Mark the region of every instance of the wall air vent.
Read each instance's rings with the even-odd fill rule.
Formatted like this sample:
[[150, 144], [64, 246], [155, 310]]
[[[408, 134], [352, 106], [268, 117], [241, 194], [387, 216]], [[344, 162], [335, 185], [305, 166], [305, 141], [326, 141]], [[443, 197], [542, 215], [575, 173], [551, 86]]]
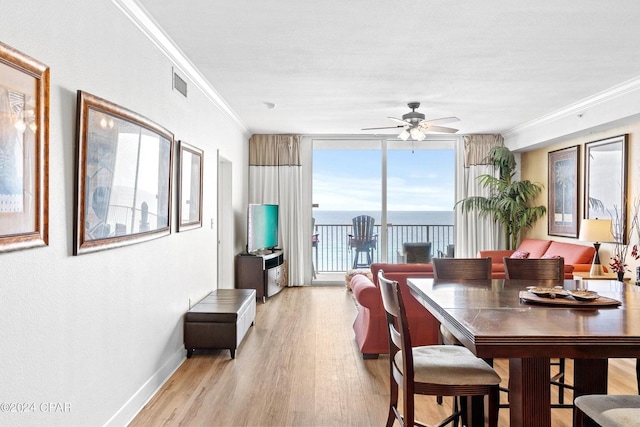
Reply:
[[184, 96], [187, 97], [187, 82], [183, 79], [174, 71], [173, 74], [173, 89], [177, 90], [179, 92]]

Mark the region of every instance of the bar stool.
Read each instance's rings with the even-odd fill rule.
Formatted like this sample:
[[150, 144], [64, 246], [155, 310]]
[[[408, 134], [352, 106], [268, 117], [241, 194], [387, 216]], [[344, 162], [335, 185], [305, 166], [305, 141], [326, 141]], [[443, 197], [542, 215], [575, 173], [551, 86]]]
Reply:
[[[422, 425], [414, 420], [414, 394], [441, 396], [454, 396], [453, 413], [437, 426], [442, 426], [462, 418], [464, 425], [473, 425], [468, 422], [481, 421], [484, 425], [484, 417], [478, 416], [484, 412], [483, 396], [488, 395], [489, 402], [488, 413], [489, 426], [496, 427], [498, 420], [498, 386], [501, 380], [499, 375], [484, 361], [476, 356], [463, 346], [436, 345], [412, 347], [406, 314], [401, 290], [397, 282], [386, 279], [382, 270], [378, 274], [379, 284], [388, 325], [390, 372], [390, 404], [386, 426], [391, 427], [397, 419], [402, 426]], [[403, 414], [398, 411], [399, 386], [403, 390]], [[470, 397], [471, 405], [464, 398], [458, 408], [458, 398]], [[472, 420], [468, 420], [468, 407], [471, 407]]]

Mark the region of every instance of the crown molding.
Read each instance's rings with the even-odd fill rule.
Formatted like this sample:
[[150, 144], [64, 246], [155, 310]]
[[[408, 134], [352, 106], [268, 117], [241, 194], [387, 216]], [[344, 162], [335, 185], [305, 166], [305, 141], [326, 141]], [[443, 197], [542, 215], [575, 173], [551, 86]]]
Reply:
[[199, 71], [195, 66], [143, 7], [135, 0], [111, 0], [114, 5], [174, 64], [176, 68], [186, 75], [219, 110], [229, 119], [244, 133], [248, 133], [249, 131], [247, 126], [215, 89]]
[[503, 133], [505, 139], [512, 135], [521, 134], [527, 131], [539, 128], [569, 117], [581, 117], [587, 111], [601, 104], [611, 102], [617, 99], [640, 92], [640, 77], [636, 77], [613, 87], [577, 102], [569, 105], [561, 109], [515, 127]]

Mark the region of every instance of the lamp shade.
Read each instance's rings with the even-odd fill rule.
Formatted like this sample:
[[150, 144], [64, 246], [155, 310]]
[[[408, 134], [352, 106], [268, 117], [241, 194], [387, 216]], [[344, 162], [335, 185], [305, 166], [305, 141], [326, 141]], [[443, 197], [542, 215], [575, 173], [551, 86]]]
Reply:
[[583, 219], [581, 223], [579, 235], [579, 240], [591, 242], [613, 242], [614, 238], [612, 232], [612, 221], [605, 219]]

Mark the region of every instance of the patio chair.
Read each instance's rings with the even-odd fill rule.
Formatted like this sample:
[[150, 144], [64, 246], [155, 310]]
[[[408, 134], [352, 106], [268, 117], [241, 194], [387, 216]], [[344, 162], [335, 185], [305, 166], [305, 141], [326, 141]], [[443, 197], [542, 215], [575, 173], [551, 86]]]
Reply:
[[[352, 234], [349, 234], [348, 241], [349, 246], [354, 252], [353, 269], [370, 266], [373, 258], [373, 250], [377, 249], [377, 234], [374, 234], [375, 219], [373, 217], [366, 215], [360, 215], [352, 219], [353, 225], [353, 229]], [[360, 263], [360, 254], [366, 254], [366, 263]]]
[[455, 252], [455, 245], [453, 244], [448, 244], [446, 250], [447, 251], [438, 250], [438, 257], [443, 258], [454, 258]]
[[403, 248], [404, 262], [408, 264], [419, 263], [431, 263], [432, 256], [431, 253], [432, 242], [403, 242]]

